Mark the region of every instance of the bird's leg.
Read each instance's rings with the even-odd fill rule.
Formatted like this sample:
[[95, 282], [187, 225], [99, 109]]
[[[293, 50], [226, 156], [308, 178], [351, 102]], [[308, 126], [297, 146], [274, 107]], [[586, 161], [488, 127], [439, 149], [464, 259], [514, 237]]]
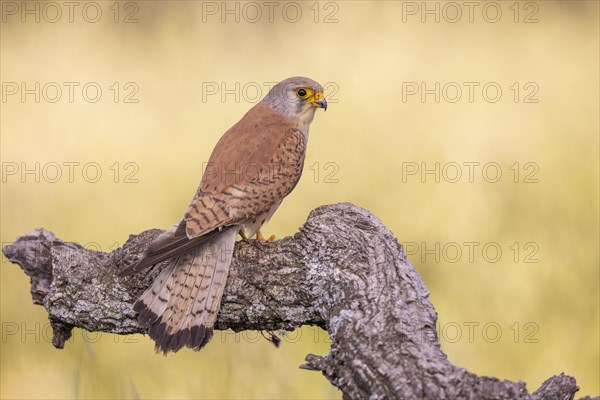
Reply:
[[256, 233], [256, 238], [257, 240], [266, 241], [272, 242], [273, 241], [277, 238], [276, 237], [274, 234], [272, 235], [267, 239], [265, 239], [265, 238], [260, 231], [259, 229]]
[[244, 232], [244, 230], [242, 229], [238, 232], [239, 234], [242, 238], [243, 240], [247, 240], [248, 238]]

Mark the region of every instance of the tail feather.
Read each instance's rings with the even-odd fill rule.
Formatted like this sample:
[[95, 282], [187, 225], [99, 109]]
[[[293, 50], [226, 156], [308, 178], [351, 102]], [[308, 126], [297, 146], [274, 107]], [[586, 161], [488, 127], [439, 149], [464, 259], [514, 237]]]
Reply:
[[206, 291], [204, 292], [205, 296], [201, 301], [197, 303], [199, 306], [196, 313], [202, 315], [205, 322], [212, 320], [214, 322], [216, 315], [213, 318], [212, 314], [218, 310], [224, 287], [224, 285], [220, 285], [220, 282], [224, 282], [227, 278], [228, 270], [220, 269], [215, 269], [212, 275]]
[[[184, 346], [187, 340], [178, 348], [179, 338], [182, 342], [186, 334], [181, 328], [182, 323], [184, 320], [184, 315], [189, 312], [190, 304], [195, 296], [192, 295], [195, 285], [195, 280], [201, 275], [202, 261], [202, 249], [198, 248], [184, 255], [180, 260], [181, 266], [177, 268], [178, 274], [175, 286], [179, 288], [178, 293], [172, 293], [173, 300], [161, 317], [161, 321], [167, 325], [168, 329], [163, 332], [161, 338], [155, 338], [157, 344], [164, 343], [164, 347], [163, 351], [167, 351], [171, 350], [176, 351]], [[210, 265], [206, 265], [205, 269], [210, 269]]]
[[134, 310], [139, 312], [139, 322], [148, 328], [148, 334], [156, 343], [156, 350], [164, 352], [177, 351], [186, 346], [198, 351], [210, 340], [228, 274], [237, 232], [239, 227], [234, 226], [225, 229], [211, 236], [209, 240], [172, 259], [164, 268], [153, 283], [135, 304]]
[[[178, 308], [174, 312], [173, 316], [169, 317], [174, 321], [179, 321], [173, 326], [173, 331], [181, 333], [174, 337], [171, 346], [167, 345], [167, 347], [173, 347], [174, 351], [184, 347], [189, 340], [191, 335], [185, 314], [189, 312], [197, 295], [194, 295], [194, 291], [199, 292], [198, 289], [203, 278], [202, 274], [193, 274], [192, 270], [192, 274], [188, 276], [180, 297], [182, 299], [182, 303], [178, 304]], [[197, 257], [203, 256], [199, 250], [194, 256], [191, 262], [193, 264], [202, 262], [202, 260], [197, 260]]]
[[[172, 333], [176, 331], [176, 327], [179, 316], [178, 314], [185, 311], [181, 308], [188, 296], [186, 292], [186, 286], [189, 285], [188, 280], [190, 276], [197, 272], [196, 270], [199, 266], [195, 264], [196, 254], [201, 249], [195, 249], [182, 255], [175, 260], [175, 270], [172, 274], [174, 281], [174, 285], [171, 291], [168, 300], [165, 304], [165, 308], [162, 314], [149, 331], [150, 336], [156, 341], [158, 347], [162, 342], [165, 352], [171, 350]], [[152, 337], [153, 327], [159, 328], [161, 324], [165, 324], [167, 329], [160, 329], [160, 336]]]
[[174, 260], [168, 264], [165, 268], [157, 277], [150, 288], [138, 299], [134, 305], [134, 311], [139, 313], [138, 319], [142, 325], [148, 326], [154, 324], [166, 310], [167, 304], [167, 300], [173, 287], [173, 272], [178, 260]]

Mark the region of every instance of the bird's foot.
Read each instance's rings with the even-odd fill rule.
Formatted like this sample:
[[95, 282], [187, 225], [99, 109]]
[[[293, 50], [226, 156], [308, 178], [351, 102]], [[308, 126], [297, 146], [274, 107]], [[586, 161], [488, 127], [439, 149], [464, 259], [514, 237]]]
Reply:
[[257, 240], [273, 242], [276, 238], [276, 236], [275, 235], [271, 235], [268, 239], [265, 239], [265, 238], [260, 231], [260, 230], [256, 232], [256, 238]]

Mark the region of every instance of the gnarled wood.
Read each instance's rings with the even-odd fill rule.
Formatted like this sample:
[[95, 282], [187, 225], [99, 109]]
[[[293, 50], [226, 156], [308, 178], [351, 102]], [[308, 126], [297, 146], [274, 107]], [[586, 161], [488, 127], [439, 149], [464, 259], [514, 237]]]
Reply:
[[[321, 207], [311, 212], [307, 221], [294, 236], [270, 243], [253, 240], [238, 242], [215, 329], [252, 330], [290, 330], [305, 325], [315, 325], [327, 330], [332, 341], [329, 354], [322, 356], [309, 354], [302, 368], [321, 371], [348, 399], [381, 398], [420, 399], [572, 399], [578, 389], [574, 378], [562, 374], [549, 378], [534, 394], [529, 394], [524, 383], [477, 376], [450, 363], [441, 349], [435, 328], [437, 316], [426, 288], [417, 272], [407, 259], [400, 244], [378, 219], [367, 211], [350, 204], [337, 204]], [[142, 332], [132, 308], [134, 301], [148, 286], [154, 277], [141, 274], [126, 278], [118, 278], [117, 273], [138, 258], [145, 248], [162, 231], [150, 230], [130, 237], [123, 247], [107, 254], [89, 250], [77, 244], [64, 242], [45, 230], [39, 229], [21, 237], [3, 250], [8, 259], [20, 265], [31, 278], [33, 302], [46, 307], [54, 332], [53, 344], [61, 349], [75, 327], [95, 331], [129, 334]]]

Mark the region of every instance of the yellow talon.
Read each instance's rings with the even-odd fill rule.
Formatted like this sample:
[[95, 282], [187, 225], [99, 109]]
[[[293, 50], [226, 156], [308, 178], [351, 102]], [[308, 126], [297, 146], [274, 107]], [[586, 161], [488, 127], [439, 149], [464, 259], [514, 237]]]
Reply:
[[256, 232], [256, 239], [258, 240], [272, 242], [277, 239], [275, 235], [271, 235], [268, 239], [265, 239], [265, 238], [260, 231], [260, 230]]

